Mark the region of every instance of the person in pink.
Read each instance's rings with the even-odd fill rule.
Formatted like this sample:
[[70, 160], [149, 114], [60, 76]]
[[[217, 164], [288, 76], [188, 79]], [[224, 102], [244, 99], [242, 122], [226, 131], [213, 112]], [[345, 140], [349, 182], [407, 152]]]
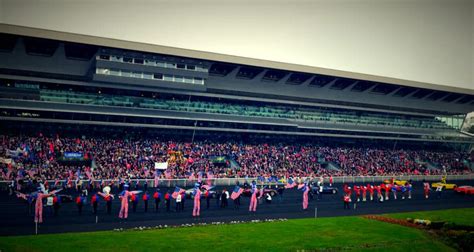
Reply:
[[309, 188], [307, 182], [305, 182], [301, 188], [301, 189], [303, 192], [303, 199], [302, 203], [303, 209], [304, 210], [306, 211], [308, 207], [308, 198]]
[[194, 191], [193, 189], [194, 200], [193, 217], [198, 217], [200, 214], [200, 202], [201, 194], [200, 185], [201, 184], [197, 183], [195, 185]]
[[129, 186], [130, 185], [126, 184], [124, 186], [124, 191], [120, 194], [119, 198], [121, 199], [121, 206], [119, 214], [119, 218], [121, 219], [125, 219], [125, 221], [128, 217], [128, 202], [129, 196], [130, 198], [132, 194], [129, 190]]
[[42, 191], [41, 187], [38, 187], [38, 192], [36, 196], [35, 211], [35, 217], [34, 221], [38, 223], [42, 223], [43, 221], [43, 217], [42, 219], [43, 213], [43, 199], [53, 195], [53, 193], [46, 194], [42, 192]]
[[257, 195], [258, 191], [257, 186], [255, 181], [252, 181], [251, 196], [249, 208], [250, 213], [251, 212], [256, 212], [257, 202]]

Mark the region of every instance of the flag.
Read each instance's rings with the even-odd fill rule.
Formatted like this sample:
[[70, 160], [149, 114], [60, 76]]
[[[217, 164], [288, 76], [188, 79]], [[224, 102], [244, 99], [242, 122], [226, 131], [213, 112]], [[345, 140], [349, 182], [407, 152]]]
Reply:
[[231, 199], [234, 200], [240, 196], [242, 194], [243, 190], [243, 189], [238, 186], [235, 186], [233, 191], [231, 195]]
[[285, 188], [292, 188], [296, 186], [296, 184], [294, 180], [290, 177], [287, 182], [287, 186], [286, 184]]
[[158, 187], [159, 181], [159, 175], [158, 177], [155, 173], [154, 182], [154, 186], [157, 187]]
[[204, 188], [206, 190], [210, 190], [215, 187], [213, 186], [207, 185], [203, 185], [202, 188]]
[[184, 192], [185, 192], [185, 190], [179, 187], [175, 187], [175, 189], [173, 193], [172, 192], [172, 196], [175, 200], [176, 199], [178, 195]]

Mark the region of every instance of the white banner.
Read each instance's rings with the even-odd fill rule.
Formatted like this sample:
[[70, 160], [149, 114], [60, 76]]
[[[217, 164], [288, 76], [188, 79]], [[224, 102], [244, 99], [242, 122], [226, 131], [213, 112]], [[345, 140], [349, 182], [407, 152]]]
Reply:
[[168, 163], [166, 162], [155, 162], [155, 170], [157, 169], [162, 170], [166, 170], [168, 167]]

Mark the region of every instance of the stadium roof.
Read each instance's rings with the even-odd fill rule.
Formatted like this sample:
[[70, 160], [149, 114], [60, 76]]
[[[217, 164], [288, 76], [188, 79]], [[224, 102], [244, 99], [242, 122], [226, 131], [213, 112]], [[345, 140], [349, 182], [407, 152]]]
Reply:
[[[474, 102], [474, 89], [470, 89], [420, 82], [365, 74], [308, 66], [250, 58], [199, 51], [157, 45], [84, 35], [5, 24], [0, 24], [0, 32], [10, 34], [32, 37], [36, 37], [70, 42], [109, 47], [145, 52], [170, 55], [212, 61], [216, 62], [213, 68], [228, 67], [228, 64], [243, 65], [237, 73], [237, 77], [242, 77], [242, 74], [250, 72], [250, 77], [243, 78], [252, 78], [259, 74], [263, 68], [274, 69], [274, 72], [268, 70], [262, 78], [279, 79], [286, 77], [287, 84], [300, 84], [306, 81], [310, 81], [310, 85], [323, 86], [329, 84], [331, 89], [342, 90], [349, 88], [353, 91], [360, 92], [369, 91], [381, 94], [389, 94], [401, 96], [411, 95], [415, 98], [426, 98], [434, 100], [442, 99], [448, 101], [461, 101], [467, 103]], [[447, 92], [457, 93], [462, 95], [452, 95]], [[354, 80], [364, 80], [357, 82]]]

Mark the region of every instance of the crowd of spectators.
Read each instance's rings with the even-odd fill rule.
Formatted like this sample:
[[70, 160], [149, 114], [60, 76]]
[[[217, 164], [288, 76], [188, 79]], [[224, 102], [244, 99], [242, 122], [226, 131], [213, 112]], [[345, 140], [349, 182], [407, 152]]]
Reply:
[[[102, 137], [87, 138], [47, 137], [40, 134], [34, 137], [23, 137], [7, 135], [0, 135], [1, 180], [10, 180], [18, 178], [38, 178], [44, 180], [74, 180], [79, 178], [100, 180], [109, 179], [147, 178], [152, 179], [157, 176], [161, 178], [198, 178], [202, 173], [205, 178], [209, 174], [216, 178], [225, 177], [290, 176], [368, 176], [395, 175], [452, 174], [462, 174], [472, 172], [469, 168], [471, 158], [467, 152], [451, 151], [441, 152], [437, 151], [372, 148], [332, 147], [304, 144], [278, 144], [272, 143], [246, 144], [235, 142], [213, 142], [203, 141], [191, 143], [187, 142], [164, 141], [156, 138], [144, 139], [121, 139]], [[80, 160], [63, 160], [66, 152], [81, 153]], [[155, 163], [168, 162], [168, 169], [156, 172]], [[223, 157], [224, 162], [215, 163], [217, 157]]]

